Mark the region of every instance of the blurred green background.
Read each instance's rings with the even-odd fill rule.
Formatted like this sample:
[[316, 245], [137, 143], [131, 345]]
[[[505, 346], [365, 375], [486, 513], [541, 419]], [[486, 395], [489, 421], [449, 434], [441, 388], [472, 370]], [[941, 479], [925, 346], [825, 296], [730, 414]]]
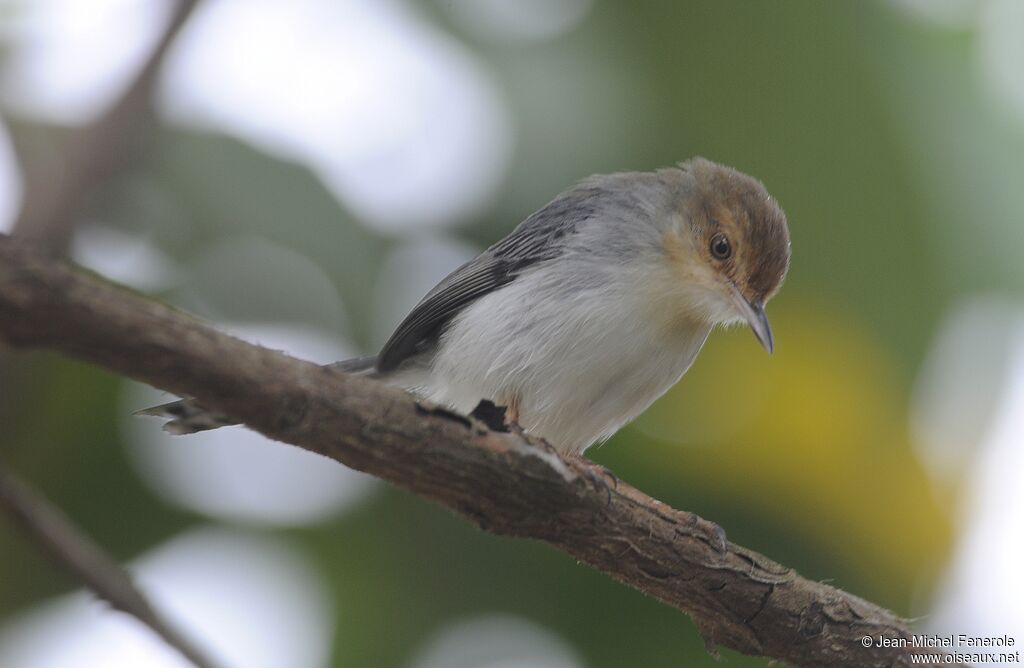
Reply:
[[[78, 262], [243, 335], [318, 361], [375, 351], [404, 313], [435, 281], [580, 178], [598, 172], [653, 169], [701, 154], [761, 178], [789, 215], [793, 269], [770, 309], [777, 351], [769, 359], [746, 329], [715, 333], [689, 375], [640, 419], [588, 454], [623, 479], [675, 507], [693, 510], [725, 527], [730, 539], [939, 630], [1024, 636], [1023, 582], [1010, 566], [1024, 556], [1019, 425], [1013, 422], [1024, 274], [1024, 3], [943, 0], [813, 1], [367, 0], [241, 3], [224, 0], [204, 4], [174, 45], [155, 98], [157, 117], [142, 157], [101, 187], [78, 225], [72, 252]], [[235, 429], [177, 441], [129, 413], [164, 396], [90, 367], [46, 354], [21, 354], [7, 358], [0, 399], [0, 456], [135, 570], [144, 584], [234, 666], [587, 667], [716, 665], [688, 618], [538, 544], [484, 535], [447, 511], [330, 463]], [[141, 0], [1, 2], [0, 213], [15, 220], [21, 181], [13, 155], [32, 161], [43, 183], [68, 130], [94, 119], [118, 93], [166, 14], [166, 3]], [[91, 602], [7, 522], [0, 522], [0, 666], [178, 666], [120, 617]], [[723, 651], [729, 666], [763, 666], [766, 661]]]

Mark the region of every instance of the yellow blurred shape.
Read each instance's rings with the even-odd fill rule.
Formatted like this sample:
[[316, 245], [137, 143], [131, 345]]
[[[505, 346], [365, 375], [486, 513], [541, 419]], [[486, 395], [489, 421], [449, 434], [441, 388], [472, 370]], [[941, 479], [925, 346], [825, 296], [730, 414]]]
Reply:
[[873, 581], [899, 579], [911, 586], [924, 569], [933, 569], [952, 544], [951, 522], [936, 503], [930, 483], [909, 442], [905, 384], [892, 372], [884, 351], [855, 323], [808, 303], [773, 311], [778, 347], [770, 359], [747, 331], [713, 334], [704, 352], [687, 377], [648, 411], [637, 424], [638, 430], [674, 444], [675, 455], [657, 465], [670, 467], [677, 478], [758, 507], [758, 512], [778, 518], [843, 557], [853, 569]]

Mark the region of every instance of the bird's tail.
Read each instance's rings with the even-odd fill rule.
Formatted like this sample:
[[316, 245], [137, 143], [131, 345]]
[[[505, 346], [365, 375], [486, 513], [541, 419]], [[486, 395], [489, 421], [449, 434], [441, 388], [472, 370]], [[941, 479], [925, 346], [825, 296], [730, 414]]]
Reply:
[[[134, 415], [160, 417], [168, 420], [163, 426], [164, 431], [178, 435], [190, 434], [236, 424], [237, 422], [213, 411], [208, 410], [192, 399], [183, 399], [137, 411]], [[327, 366], [344, 372], [373, 377], [377, 374], [376, 365], [377, 357], [371, 356], [337, 362]]]

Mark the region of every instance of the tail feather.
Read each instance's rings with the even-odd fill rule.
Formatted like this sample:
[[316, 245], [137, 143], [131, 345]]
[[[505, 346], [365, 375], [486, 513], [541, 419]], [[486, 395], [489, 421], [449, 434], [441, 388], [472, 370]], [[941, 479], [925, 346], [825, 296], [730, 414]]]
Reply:
[[378, 360], [377, 356], [367, 356], [365, 357], [355, 358], [332, 363], [326, 366], [348, 373], [350, 373], [374, 377], [377, 373], [376, 365]]
[[183, 399], [172, 402], [136, 411], [135, 415], [165, 418], [169, 420], [162, 426], [163, 430], [176, 435], [190, 434], [231, 425], [238, 424], [233, 420], [217, 413], [209, 411], [190, 399]]
[[[164, 431], [177, 435], [185, 435], [237, 424], [237, 422], [220, 414], [206, 409], [192, 399], [183, 399], [135, 411], [135, 415], [165, 418], [169, 420], [162, 427]], [[364, 357], [334, 363], [329, 366], [344, 372], [371, 376], [375, 375], [377, 357]]]

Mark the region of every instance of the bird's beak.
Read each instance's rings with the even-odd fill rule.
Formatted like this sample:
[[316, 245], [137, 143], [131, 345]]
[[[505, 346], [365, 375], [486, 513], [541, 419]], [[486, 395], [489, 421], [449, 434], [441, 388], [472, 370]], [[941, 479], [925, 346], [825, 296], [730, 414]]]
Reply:
[[756, 302], [750, 302], [740, 293], [739, 289], [733, 286], [733, 302], [752, 330], [757, 339], [770, 355], [774, 351], [774, 340], [770, 323], [764, 310], [763, 304]]

